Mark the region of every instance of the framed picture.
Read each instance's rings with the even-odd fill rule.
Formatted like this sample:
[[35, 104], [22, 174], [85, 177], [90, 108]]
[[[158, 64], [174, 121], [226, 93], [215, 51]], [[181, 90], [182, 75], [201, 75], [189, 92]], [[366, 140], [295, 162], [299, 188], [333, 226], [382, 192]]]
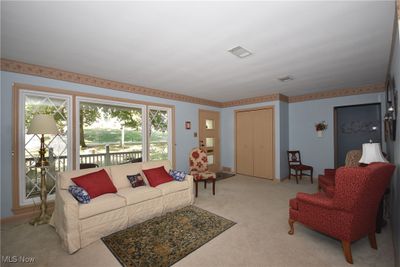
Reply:
[[396, 136], [397, 124], [396, 126], [397, 116], [397, 107], [398, 96], [397, 91], [395, 85], [395, 80], [393, 76], [391, 79], [389, 79], [386, 85], [386, 106], [385, 121], [384, 125], [385, 127], [385, 140], [390, 140], [395, 141]]
[[191, 130], [191, 122], [190, 121], [186, 121], [185, 124], [185, 129], [189, 130], [190, 128]]

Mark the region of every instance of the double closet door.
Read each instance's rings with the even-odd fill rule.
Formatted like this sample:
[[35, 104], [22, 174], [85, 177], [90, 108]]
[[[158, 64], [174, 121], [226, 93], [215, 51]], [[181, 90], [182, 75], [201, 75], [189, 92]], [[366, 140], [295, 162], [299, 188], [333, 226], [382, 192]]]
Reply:
[[236, 111], [236, 172], [240, 174], [270, 179], [274, 179], [274, 112], [273, 107], [269, 107], [261, 109], [241, 111]]

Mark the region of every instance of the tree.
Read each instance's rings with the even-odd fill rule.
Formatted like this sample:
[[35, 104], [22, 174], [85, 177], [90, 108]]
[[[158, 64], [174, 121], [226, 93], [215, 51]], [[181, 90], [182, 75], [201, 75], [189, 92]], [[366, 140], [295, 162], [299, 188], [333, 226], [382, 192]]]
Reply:
[[90, 125], [96, 121], [97, 119], [101, 118], [101, 114], [103, 111], [103, 107], [99, 105], [94, 104], [90, 104], [81, 102], [80, 107], [79, 117], [80, 119], [79, 127], [80, 131], [80, 145], [82, 148], [86, 148], [87, 146], [85, 141], [84, 128], [85, 127]]

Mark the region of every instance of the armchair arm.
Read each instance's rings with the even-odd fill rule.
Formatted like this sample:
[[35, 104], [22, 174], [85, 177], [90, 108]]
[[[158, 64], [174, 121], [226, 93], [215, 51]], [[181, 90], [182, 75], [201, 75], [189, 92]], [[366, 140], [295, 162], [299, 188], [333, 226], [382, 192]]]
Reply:
[[299, 194], [298, 192], [296, 197], [300, 203], [302, 202], [312, 205], [317, 206], [328, 209], [334, 209], [334, 205], [332, 199], [328, 197], [321, 193], [311, 194], [304, 193], [300, 192]]
[[324, 175], [327, 176], [335, 176], [336, 172], [336, 169], [324, 169]]

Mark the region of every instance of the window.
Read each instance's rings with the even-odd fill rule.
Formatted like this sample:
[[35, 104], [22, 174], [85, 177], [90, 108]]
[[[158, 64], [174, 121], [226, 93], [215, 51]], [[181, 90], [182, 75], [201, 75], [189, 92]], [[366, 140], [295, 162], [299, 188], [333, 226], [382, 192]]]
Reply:
[[70, 169], [71, 155], [70, 135], [71, 131], [70, 115], [71, 113], [71, 97], [65, 95], [33, 92], [25, 90], [20, 90], [20, 98], [19, 127], [19, 144], [21, 144], [19, 154], [19, 165], [20, 205], [35, 203], [40, 202], [40, 169], [35, 166], [39, 157], [40, 141], [40, 136], [35, 134], [27, 134], [28, 128], [32, 119], [35, 114], [49, 114], [53, 115], [57, 124], [60, 133], [56, 135], [45, 135], [46, 156], [49, 162], [49, 168], [46, 168], [46, 185], [50, 200], [54, 196], [55, 190], [56, 173]]
[[145, 107], [137, 105], [128, 105], [125, 103], [78, 98], [79, 108], [79, 120], [77, 123], [79, 126], [79, 165], [81, 169], [85, 168], [106, 166], [141, 161], [145, 158], [144, 143], [144, 113]]
[[149, 160], [165, 160], [169, 159], [171, 160], [170, 156], [171, 146], [172, 144], [170, 130], [171, 129], [170, 120], [171, 115], [170, 109], [155, 107], [150, 107], [148, 112], [149, 124]]

